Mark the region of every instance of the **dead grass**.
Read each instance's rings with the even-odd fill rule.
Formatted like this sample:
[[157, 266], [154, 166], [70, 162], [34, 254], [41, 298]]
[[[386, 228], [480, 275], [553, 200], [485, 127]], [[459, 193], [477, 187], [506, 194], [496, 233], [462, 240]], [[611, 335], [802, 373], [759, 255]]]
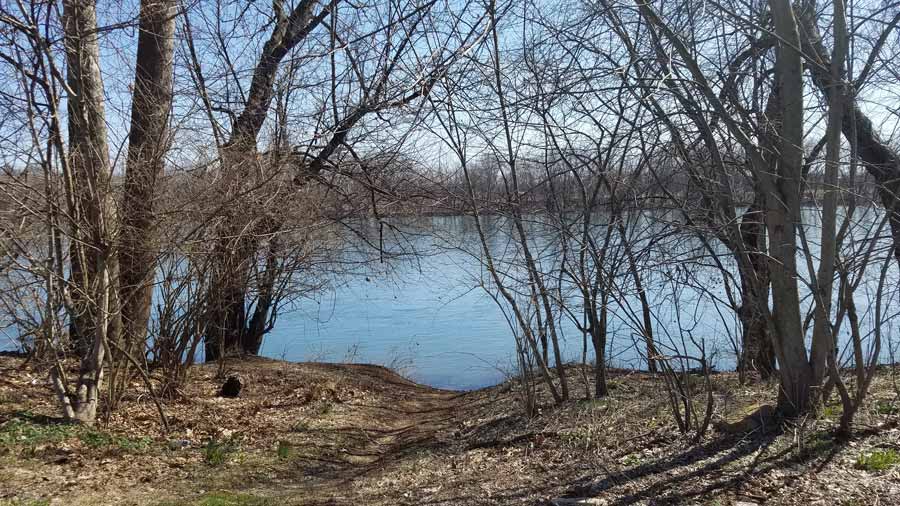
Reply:
[[[543, 393], [540, 414], [529, 420], [521, 416], [513, 383], [468, 393], [442, 391], [414, 384], [382, 367], [361, 365], [297, 364], [261, 359], [233, 362], [229, 371], [241, 375], [247, 386], [239, 399], [218, 399], [214, 366], [197, 366], [181, 398], [165, 403], [173, 431], [163, 436], [154, 406], [138, 384], [122, 408], [96, 429], [57, 424], [44, 371], [22, 366], [21, 359], [0, 358], [0, 504], [128, 504], [182, 506], [349, 504], [396, 505], [548, 504], [557, 497], [592, 497], [602, 504], [732, 504], [738, 500], [767, 504], [897, 504], [900, 496], [900, 467], [880, 455], [895, 455], [900, 448], [896, 394], [891, 381], [894, 370], [884, 369], [878, 376], [869, 402], [859, 416], [854, 438], [845, 442], [831, 438], [840, 410], [830, 405], [819, 420], [807, 420], [746, 434], [710, 433], [697, 445], [678, 433], [665, 407], [662, 381], [649, 375], [620, 371], [613, 374], [611, 394], [607, 399], [577, 400], [555, 408]], [[774, 385], [740, 386], [733, 374], [715, 375], [716, 419], [729, 419], [772, 399]]]

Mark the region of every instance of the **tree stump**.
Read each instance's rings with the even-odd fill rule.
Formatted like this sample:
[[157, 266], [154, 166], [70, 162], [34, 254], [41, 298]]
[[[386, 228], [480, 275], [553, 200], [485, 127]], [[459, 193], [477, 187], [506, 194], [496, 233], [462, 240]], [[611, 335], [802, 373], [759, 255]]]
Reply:
[[219, 397], [232, 398], [236, 398], [239, 396], [243, 386], [242, 382], [239, 376], [233, 376], [228, 377], [222, 386], [219, 392]]

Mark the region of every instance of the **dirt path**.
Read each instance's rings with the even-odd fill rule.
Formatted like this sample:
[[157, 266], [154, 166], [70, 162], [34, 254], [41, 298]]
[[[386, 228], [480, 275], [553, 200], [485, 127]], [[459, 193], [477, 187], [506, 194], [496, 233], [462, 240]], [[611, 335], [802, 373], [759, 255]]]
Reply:
[[[0, 444], [0, 457], [11, 471], [0, 478], [0, 501], [21, 497], [47, 499], [53, 504], [155, 504], [152, 498], [167, 497], [176, 500], [223, 490], [276, 498], [287, 504], [333, 503], [348, 500], [360, 481], [377, 482], [379, 476], [389, 472], [411, 454], [441, 447], [460, 422], [457, 415], [467, 402], [466, 394], [435, 389], [410, 382], [384, 367], [370, 365], [294, 364], [262, 359], [235, 361], [226, 372], [240, 376], [246, 386], [239, 399], [223, 399], [216, 396], [218, 381], [215, 366], [199, 366], [181, 397], [165, 405], [173, 431], [163, 437], [152, 403], [143, 395], [128, 400], [100, 430], [87, 432], [57, 424], [49, 390], [38, 371], [23, 369], [13, 359], [3, 358], [0, 391], [5, 402], [0, 405], [0, 428], [18, 432], [7, 434], [5, 450]], [[115, 475], [118, 480], [91, 481], [98, 475]], [[172, 451], [171, 442], [183, 442], [190, 447]]]
[[[94, 429], [58, 423], [45, 372], [8, 357], [0, 357], [0, 506], [84, 505], [199, 506], [397, 505], [470, 506], [505, 505], [546, 506], [559, 497], [593, 497], [600, 504], [687, 504], [729, 506], [741, 501], [769, 505], [834, 504], [833, 497], [841, 497], [841, 504], [893, 504], [900, 495], [900, 462], [877, 466], [864, 464], [870, 454], [898, 460], [900, 453], [900, 408], [890, 369], [876, 379], [868, 406], [860, 413], [858, 436], [846, 443], [832, 438], [836, 414], [779, 431], [745, 434], [708, 433], [698, 445], [678, 433], [666, 410], [664, 386], [653, 376], [626, 372], [611, 378], [611, 395], [606, 399], [576, 400], [555, 407], [544, 391], [535, 418], [522, 417], [514, 384], [465, 393], [438, 390], [413, 383], [385, 368], [371, 365], [300, 364], [258, 359], [228, 363], [227, 374], [240, 375], [246, 385], [239, 399], [224, 399], [215, 395], [222, 381], [214, 365], [195, 367], [181, 395], [164, 403], [173, 430], [163, 436], [155, 407], [138, 385], [110, 419]], [[773, 396], [769, 385], [740, 386], [733, 375], [719, 375], [716, 380], [717, 417], [737, 413]]]
[[[291, 364], [289, 372], [280, 371], [282, 363], [260, 365], [252, 360], [253, 367], [243, 363], [236, 364], [234, 372], [243, 377], [252, 388], [236, 403], [249, 403], [253, 407], [255, 399], [302, 395], [299, 403], [280, 403], [259, 411], [249, 424], [266, 443], [245, 446], [242, 465], [226, 466], [225, 471], [197, 469], [203, 475], [204, 489], [238, 491], [258, 497], [276, 498], [278, 503], [295, 504], [377, 504], [375, 498], [386, 494], [381, 487], [406, 466], [410, 458], [422, 453], [439, 451], [453, 441], [453, 436], [474, 405], [469, 394], [432, 388], [414, 383], [381, 366], [354, 364]], [[280, 379], [282, 384], [275, 389], [253, 389], [252, 385], [271, 385]], [[277, 417], [269, 427], [260, 422], [277, 413]], [[277, 448], [285, 448], [284, 454], [279, 459]], [[247, 472], [264, 468], [264, 473]], [[196, 474], [188, 478], [193, 484]]]
[[331, 419], [324, 418], [318, 426], [309, 428], [307, 442], [328, 455], [328, 447], [340, 446], [338, 458], [334, 461], [342, 475], [356, 477], [382, 470], [411, 453], [441, 446], [460, 423], [459, 415], [468, 404], [467, 395], [463, 393], [436, 389], [410, 382], [379, 366], [360, 365], [322, 366], [352, 377], [355, 386], [377, 392], [371, 401], [351, 402], [345, 411]]

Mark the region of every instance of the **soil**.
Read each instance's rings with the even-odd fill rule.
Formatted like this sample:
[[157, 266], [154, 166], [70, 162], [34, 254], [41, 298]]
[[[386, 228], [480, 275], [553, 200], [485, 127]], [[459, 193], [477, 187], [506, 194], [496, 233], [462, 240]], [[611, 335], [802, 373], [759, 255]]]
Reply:
[[[663, 379], [640, 372], [612, 371], [608, 398], [570, 401], [557, 407], [541, 389], [537, 415], [524, 417], [519, 383], [511, 382], [472, 392], [439, 390], [416, 384], [379, 365], [292, 363], [258, 358], [230, 361], [223, 372], [214, 364], [192, 367], [188, 383], [176, 398], [162, 401], [171, 430], [165, 434], [153, 400], [137, 381], [120, 408], [91, 428], [61, 424], [44, 371], [18, 357], [1, 356], [0, 365], [0, 505], [35, 505], [333, 505], [644, 504], [753, 505], [900, 505], [900, 402], [897, 387], [900, 367], [881, 369], [849, 439], [834, 438], [840, 404], [828, 404], [819, 418], [778, 423], [772, 420], [748, 424], [743, 432], [710, 430], [698, 440], [679, 431], [670, 410]], [[773, 400], [775, 384], [762, 382], [745, 387], [731, 373], [712, 375], [715, 410], [713, 425], [724, 429]], [[584, 399], [586, 372], [574, 366], [568, 372], [573, 398]], [[225, 376], [239, 376], [243, 385], [239, 398], [218, 397]], [[705, 397], [697, 395], [697, 410], [705, 408]], [[884, 457], [873, 465], [872, 453]]]

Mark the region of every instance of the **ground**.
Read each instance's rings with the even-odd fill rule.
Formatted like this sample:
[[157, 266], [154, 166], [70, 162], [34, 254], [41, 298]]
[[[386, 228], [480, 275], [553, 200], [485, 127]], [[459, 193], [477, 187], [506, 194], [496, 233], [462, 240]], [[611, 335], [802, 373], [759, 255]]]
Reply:
[[[517, 382], [471, 392], [438, 390], [410, 382], [386, 368], [372, 365], [292, 363], [263, 359], [240, 360], [227, 364], [227, 374], [239, 374], [246, 386], [238, 399], [219, 398], [216, 365], [195, 366], [181, 395], [163, 404], [171, 428], [165, 435], [153, 401], [137, 383], [121, 407], [95, 428], [59, 424], [45, 372], [17, 358], [0, 358], [0, 505], [95, 505], [122, 504], [168, 506], [586, 504], [688, 504], [709, 505], [756, 504], [849, 505], [900, 504], [900, 402], [897, 397], [900, 368], [881, 370], [849, 441], [832, 438], [841, 407], [829, 404], [819, 420], [796, 421], [778, 426], [756, 426], [746, 434], [711, 430], [698, 442], [678, 431], [668, 407], [663, 380], [643, 373], [615, 371], [608, 399], [577, 400], [555, 407], [542, 392], [540, 413], [530, 419], [523, 416]], [[712, 376], [716, 403], [714, 424], [738, 418], [773, 398], [773, 384], [739, 385], [734, 375], [725, 373]], [[569, 373], [575, 397], [584, 396], [584, 374], [574, 366]]]

